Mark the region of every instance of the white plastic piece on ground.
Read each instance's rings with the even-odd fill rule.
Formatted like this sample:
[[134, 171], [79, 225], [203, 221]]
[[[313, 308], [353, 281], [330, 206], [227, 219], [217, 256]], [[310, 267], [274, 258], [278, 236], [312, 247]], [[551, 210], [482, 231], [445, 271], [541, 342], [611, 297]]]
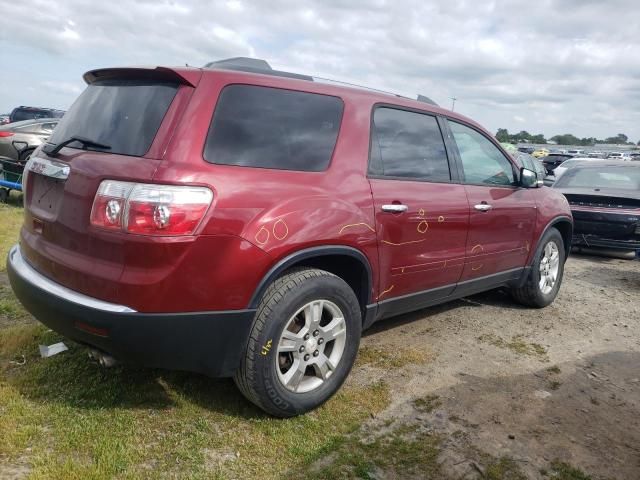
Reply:
[[47, 346], [43, 345], [39, 345], [40, 354], [42, 358], [47, 358], [65, 351], [69, 348], [62, 342], [61, 342]]

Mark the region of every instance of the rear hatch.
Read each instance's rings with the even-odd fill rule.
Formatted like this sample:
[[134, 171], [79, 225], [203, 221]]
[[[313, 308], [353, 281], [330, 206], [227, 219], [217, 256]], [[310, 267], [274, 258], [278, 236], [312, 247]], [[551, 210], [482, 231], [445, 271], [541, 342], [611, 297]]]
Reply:
[[123, 270], [125, 252], [123, 236], [115, 232], [100, 230], [90, 225], [91, 208], [100, 183], [105, 179], [139, 182], [150, 181], [159, 164], [176, 119], [192, 92], [187, 80], [174, 72], [164, 69], [118, 69], [91, 72], [84, 76], [89, 85], [66, 114], [45, 146], [35, 152], [26, 168], [25, 193], [25, 219], [20, 242], [23, 255], [32, 266], [49, 278], [76, 291], [108, 301], [117, 301], [118, 282]]

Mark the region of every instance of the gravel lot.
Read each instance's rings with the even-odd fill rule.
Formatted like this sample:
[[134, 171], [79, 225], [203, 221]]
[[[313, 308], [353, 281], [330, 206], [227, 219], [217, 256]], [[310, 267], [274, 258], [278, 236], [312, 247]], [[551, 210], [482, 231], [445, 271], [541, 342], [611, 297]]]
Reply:
[[[438, 461], [446, 475], [452, 478], [486, 478], [486, 454], [499, 458], [509, 458], [526, 478], [547, 478], [550, 463], [557, 459], [577, 467], [592, 478], [640, 479], [640, 262], [574, 255], [568, 261], [561, 293], [553, 305], [541, 311], [519, 308], [505, 292], [495, 291], [393, 319], [375, 326], [366, 336], [362, 346], [373, 351], [422, 351], [428, 361], [391, 370], [367, 366], [355, 370], [350, 381], [365, 383], [384, 378], [393, 393], [391, 405], [368, 425], [374, 435], [381, 434], [399, 423], [414, 425], [445, 438]], [[389, 477], [391, 472], [379, 472], [380, 479]]]

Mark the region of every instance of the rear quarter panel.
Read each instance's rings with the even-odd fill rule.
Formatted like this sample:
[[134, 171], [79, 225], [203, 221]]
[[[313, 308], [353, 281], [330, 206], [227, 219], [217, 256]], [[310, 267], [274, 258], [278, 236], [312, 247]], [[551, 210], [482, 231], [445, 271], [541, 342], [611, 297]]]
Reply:
[[[227, 252], [227, 260], [239, 271], [235, 280], [244, 284], [247, 304], [257, 284], [256, 278], [261, 278], [279, 260], [300, 249], [323, 245], [343, 245], [357, 248], [368, 258], [372, 271], [377, 272], [378, 258], [372, 197], [366, 174], [368, 154], [370, 113], [373, 101], [358, 92], [343, 98], [344, 109], [340, 132], [329, 169], [323, 172], [305, 172], [219, 165], [206, 162], [203, 157], [204, 145], [218, 95], [227, 84], [238, 83], [232, 73], [218, 72], [203, 77], [168, 147], [164, 160], [154, 175], [154, 181], [184, 182], [209, 186], [214, 192], [213, 204], [200, 228], [199, 235], [237, 237], [267, 253], [269, 261], [255, 262], [255, 255], [247, 256], [243, 251]], [[327, 87], [312, 82], [257, 76], [253, 84], [320, 93], [326, 93]], [[371, 297], [377, 292], [378, 277], [374, 274]], [[217, 272], [210, 272], [211, 283], [220, 283]]]

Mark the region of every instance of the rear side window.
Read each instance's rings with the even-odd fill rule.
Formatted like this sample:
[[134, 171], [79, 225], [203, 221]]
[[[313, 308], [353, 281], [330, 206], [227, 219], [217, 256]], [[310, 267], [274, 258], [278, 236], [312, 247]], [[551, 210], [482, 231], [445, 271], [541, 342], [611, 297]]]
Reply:
[[343, 101], [336, 97], [260, 86], [240, 85], [230, 85], [223, 89], [217, 104], [205, 146], [204, 157], [209, 163], [265, 168], [305, 171], [322, 171], [328, 167], [336, 142], [343, 110]]
[[374, 175], [380, 175], [392, 177], [404, 177], [435, 181], [450, 181], [450, 174], [447, 156], [442, 135], [436, 119], [434, 116], [385, 107], [375, 109], [374, 116], [369, 172]]
[[[49, 143], [56, 144], [75, 136], [83, 137], [111, 147], [104, 152], [136, 156], [142, 156], [147, 152], [178, 89], [178, 85], [174, 83], [157, 83], [146, 80], [107, 80], [89, 85], [72, 106], [56, 127]], [[82, 148], [79, 143], [70, 143], [70, 147]]]

